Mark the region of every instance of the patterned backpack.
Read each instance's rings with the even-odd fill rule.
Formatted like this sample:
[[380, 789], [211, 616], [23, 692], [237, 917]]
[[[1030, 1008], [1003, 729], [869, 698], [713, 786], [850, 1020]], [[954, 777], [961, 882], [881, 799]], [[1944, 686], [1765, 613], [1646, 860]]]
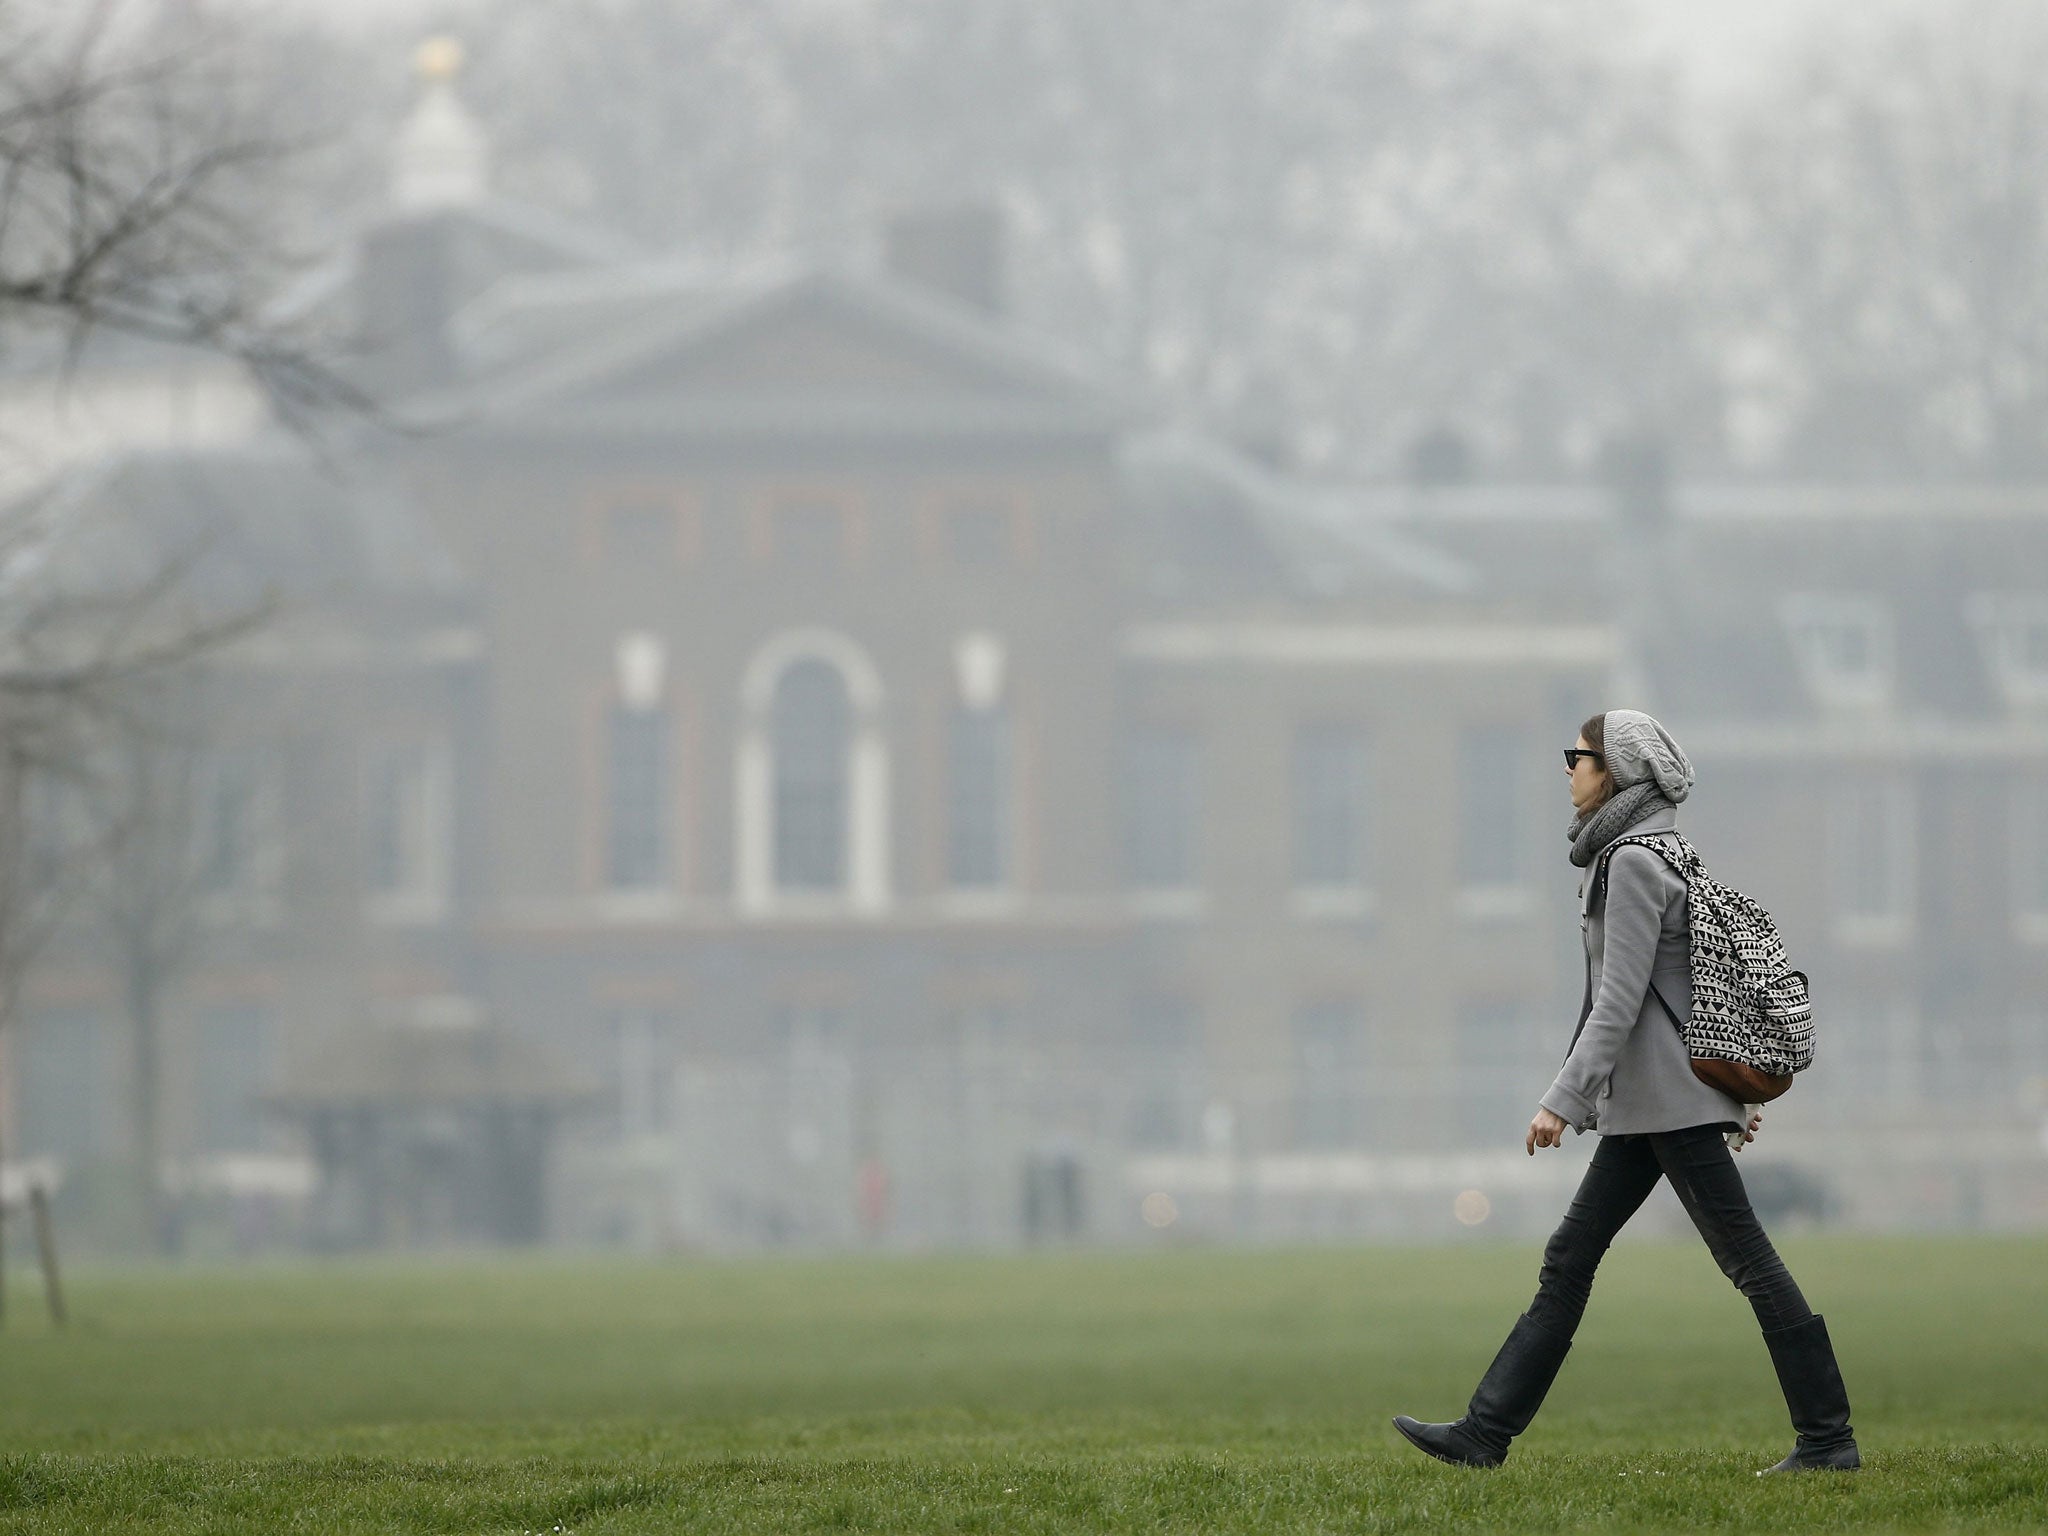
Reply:
[[1691, 1020], [1682, 1024], [1660, 993], [1657, 999], [1684, 1038], [1696, 1077], [1746, 1103], [1765, 1103], [1789, 1089], [1793, 1075], [1810, 1065], [1814, 1054], [1813, 1021], [1806, 974], [1792, 969], [1775, 923], [1759, 903], [1708, 875], [1696, 850], [1677, 833], [1622, 836], [1602, 852], [1600, 878], [1606, 880], [1606, 862], [1617, 848], [1634, 843], [1654, 851], [1685, 879], [1688, 894], [1693, 1001]]

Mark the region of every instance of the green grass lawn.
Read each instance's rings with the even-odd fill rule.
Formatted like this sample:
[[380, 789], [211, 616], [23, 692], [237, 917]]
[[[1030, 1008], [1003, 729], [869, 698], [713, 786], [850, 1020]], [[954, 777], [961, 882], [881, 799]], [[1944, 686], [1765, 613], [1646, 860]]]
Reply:
[[2048, 1240], [1804, 1238], [1781, 1248], [1836, 1339], [1866, 1461], [1861, 1475], [1755, 1479], [1792, 1439], [1751, 1313], [1697, 1244], [1622, 1243], [1609, 1257], [1577, 1344], [1543, 1413], [1499, 1472], [1441, 1467], [1400, 1442], [1389, 1416], [1452, 1417], [1535, 1284], [1536, 1246], [1258, 1253], [1207, 1252], [657, 1264], [561, 1262], [79, 1274], [71, 1283], [72, 1326], [55, 1333], [41, 1317], [32, 1276], [14, 1274], [0, 1353], [0, 1531], [759, 1531], [2036, 1530], [2048, 1528]]

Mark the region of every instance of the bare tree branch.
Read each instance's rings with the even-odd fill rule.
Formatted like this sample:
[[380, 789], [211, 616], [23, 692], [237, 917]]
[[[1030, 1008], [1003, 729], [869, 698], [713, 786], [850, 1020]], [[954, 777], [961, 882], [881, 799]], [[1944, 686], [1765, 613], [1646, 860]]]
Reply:
[[[122, 336], [169, 344], [240, 363], [279, 417], [316, 450], [324, 423], [384, 416], [326, 340], [275, 315], [270, 294], [297, 266], [272, 211], [308, 157], [328, 140], [249, 100], [256, 87], [227, 34], [163, 20], [122, 0], [28, 13], [18, 0], [0, 0], [0, 351], [48, 350], [52, 392], [72, 387], [96, 337]], [[164, 735], [165, 701], [184, 690], [204, 662], [276, 621], [283, 607], [274, 591], [254, 597], [209, 579], [228, 532], [218, 525], [182, 536], [163, 515], [110, 540], [95, 519], [119, 515], [74, 483], [0, 507], [0, 1028], [11, 1020], [27, 967], [117, 851], [130, 867], [98, 889], [100, 913], [144, 980], [168, 975], [182, 944], [178, 932], [136, 929], [134, 902], [172, 893], [153, 925], [181, 905], [163, 870], [142, 879], [135, 860], [166, 837], [183, 847], [175, 767], [188, 753]]]

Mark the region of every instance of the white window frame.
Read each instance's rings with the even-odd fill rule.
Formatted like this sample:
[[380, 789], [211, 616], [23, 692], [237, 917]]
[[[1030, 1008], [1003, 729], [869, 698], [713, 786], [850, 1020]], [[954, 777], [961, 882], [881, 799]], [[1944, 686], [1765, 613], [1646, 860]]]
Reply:
[[1140, 918], [1175, 922], [1201, 919], [1208, 911], [1205, 876], [1210, 830], [1206, 824], [1210, 746], [1205, 731], [1195, 722], [1179, 719], [1140, 721], [1135, 730], [1185, 738], [1188, 745], [1193, 798], [1188, 869], [1182, 879], [1163, 882], [1144, 879], [1128, 862], [1132, 851], [1130, 755], [1136, 738], [1126, 737], [1119, 747], [1117, 799], [1119, 858], [1124, 865], [1125, 888], [1132, 912]]
[[[1287, 825], [1291, 909], [1295, 917], [1307, 921], [1342, 921], [1369, 918], [1377, 912], [1378, 902], [1375, 877], [1376, 840], [1374, 782], [1375, 759], [1373, 731], [1365, 722], [1309, 718], [1296, 722], [1289, 739]], [[1361, 865], [1355, 878], [1338, 881], [1317, 881], [1300, 879], [1295, 842], [1301, 809], [1297, 802], [1301, 790], [1298, 755], [1304, 730], [1341, 727], [1353, 733], [1362, 758], [1363, 800], [1358, 808], [1361, 820], [1355, 852]]]
[[2022, 706], [2048, 705], [2048, 666], [2029, 665], [2025, 640], [2028, 631], [2037, 628], [2048, 634], [2048, 592], [1976, 592], [1966, 601], [1965, 612], [1983, 650], [1990, 674], [2008, 704]]
[[446, 738], [387, 739], [376, 742], [364, 762], [365, 811], [374, 811], [367, 797], [375, 791], [375, 753], [411, 749], [418, 750], [422, 776], [418, 791], [422, 795], [420, 840], [414, 877], [409, 883], [388, 889], [368, 888], [365, 901], [366, 913], [372, 922], [393, 925], [433, 923], [447, 918], [452, 890], [453, 801], [453, 754]]
[[[1781, 616], [1798, 666], [1810, 694], [1821, 705], [1832, 708], [1871, 709], [1888, 705], [1893, 697], [1896, 668], [1896, 641], [1891, 614], [1874, 594], [1803, 592], [1787, 594], [1782, 601]], [[1820, 631], [1829, 627], [1861, 629], [1866, 635], [1872, 665], [1861, 673], [1848, 673], [1830, 663], [1820, 642]]]
[[[741, 720], [734, 761], [735, 906], [740, 915], [748, 920], [863, 918], [886, 917], [893, 905], [890, 859], [890, 753], [883, 723], [887, 702], [878, 671], [863, 649], [836, 631], [806, 628], [782, 632], [764, 643], [747, 664], [740, 687]], [[813, 657], [837, 668], [846, 686], [852, 712], [848, 770], [846, 884], [837, 892], [784, 888], [774, 880], [774, 753], [771, 718], [776, 686], [785, 667]]]
[[210, 796], [227, 760], [239, 757], [248, 763], [252, 772], [250, 804], [251, 838], [246, 865], [231, 888], [220, 890], [202, 889], [198, 894], [198, 909], [203, 922], [218, 926], [274, 927], [282, 921], [286, 847], [282, 753], [273, 745], [265, 742], [237, 742], [204, 750], [195, 766], [193, 786], [195, 793], [191, 848], [194, 858], [203, 857], [204, 840], [210, 833]]

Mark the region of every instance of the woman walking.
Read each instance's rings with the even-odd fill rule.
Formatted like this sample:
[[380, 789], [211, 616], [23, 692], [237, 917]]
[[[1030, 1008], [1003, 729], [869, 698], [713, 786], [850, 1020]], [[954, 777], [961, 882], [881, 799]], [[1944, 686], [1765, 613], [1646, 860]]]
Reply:
[[1569, 1209], [1545, 1247], [1537, 1291], [1455, 1422], [1431, 1424], [1398, 1415], [1393, 1424], [1413, 1444], [1443, 1461], [1497, 1467], [1535, 1414], [1569, 1350], [1601, 1256], [1662, 1177], [1667, 1178], [1716, 1261], [1753, 1307], [1797, 1432], [1793, 1452], [1770, 1471], [1859, 1468], [1846, 1395], [1823, 1319], [1811, 1311], [1752, 1210], [1730, 1152], [1753, 1138], [1762, 1116], [1695, 1076], [1678, 1022], [1691, 1015], [1692, 993], [1686, 880], [1651, 848], [1625, 844], [1607, 858], [1602, 880], [1600, 856], [1617, 838], [1675, 831], [1675, 808], [1693, 788], [1694, 770], [1669, 733], [1647, 714], [1617, 709], [1586, 721], [1576, 746], [1565, 752], [1575, 816], [1570, 826], [1571, 862], [1583, 871], [1581, 909], [1587, 964], [1586, 998], [1572, 1048], [1528, 1128], [1526, 1151], [1561, 1145], [1564, 1129], [1598, 1129], [1601, 1138]]

